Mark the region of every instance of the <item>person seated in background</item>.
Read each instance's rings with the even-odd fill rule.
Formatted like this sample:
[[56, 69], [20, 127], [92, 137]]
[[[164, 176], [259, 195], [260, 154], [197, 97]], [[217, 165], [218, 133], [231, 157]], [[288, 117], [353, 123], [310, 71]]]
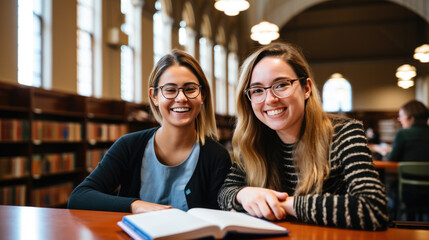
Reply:
[[380, 144], [381, 142], [378, 132], [376, 132], [372, 126], [369, 126], [369, 127], [365, 129], [365, 134], [367, 138], [368, 142], [368, 144]]
[[429, 144], [429, 124], [428, 126], [429, 111], [427, 107], [422, 103], [416, 100], [412, 100], [403, 105], [399, 110], [398, 121], [401, 123], [402, 127], [396, 134], [392, 146], [391, 150], [387, 157], [391, 161], [422, 161], [429, 162], [429, 156], [428, 152]]
[[[162, 57], [153, 68], [149, 81], [150, 106], [155, 117], [161, 126], [154, 128], [124, 135], [113, 144], [93, 172], [79, 185], [73, 191], [69, 199], [68, 208], [107, 211], [114, 211], [138, 213], [165, 209], [174, 207], [185, 211], [194, 207], [201, 207], [218, 209], [217, 196], [219, 190], [231, 165], [229, 154], [226, 149], [214, 140], [217, 131], [209, 84], [198, 62], [190, 55], [178, 50], [173, 50], [171, 54]], [[111, 195], [119, 187], [118, 195]]]
[[379, 152], [376, 150], [378, 150], [383, 146], [379, 144], [381, 144], [385, 145], [385, 143], [382, 143], [379, 136], [378, 132], [376, 132], [372, 126], [370, 126], [365, 129], [365, 133], [368, 143], [368, 145], [372, 153], [372, 158], [377, 160], [381, 160], [383, 159], [383, 155]]
[[[398, 121], [401, 123], [402, 127], [396, 134], [390, 152], [387, 157], [390, 161], [407, 162], [429, 162], [429, 127], [428, 123], [429, 115], [429, 110], [424, 104], [416, 100], [412, 100], [403, 105], [399, 110]], [[416, 186], [407, 186], [403, 191], [403, 200], [402, 205], [397, 204], [398, 200], [398, 181], [396, 180], [390, 184], [389, 193], [391, 200], [392, 211], [396, 211], [399, 208], [410, 209], [410, 205], [414, 209], [419, 208], [428, 212], [429, 206], [428, 200], [429, 196], [429, 189]], [[397, 219], [410, 221], [415, 220], [421, 214], [418, 214], [414, 211], [406, 211], [405, 220], [403, 216], [396, 216]]]
[[257, 50], [245, 60], [240, 75], [237, 93], [237, 122], [233, 137], [234, 163], [218, 196], [219, 205], [225, 210], [245, 211], [254, 216], [275, 220], [285, 219], [288, 215], [299, 221], [321, 225], [355, 229], [376, 230], [386, 229], [389, 223], [388, 205], [385, 189], [373, 164], [362, 123], [356, 120], [327, 114], [323, 111], [318, 93], [307, 62], [301, 52], [291, 44], [281, 43], [273, 43]]

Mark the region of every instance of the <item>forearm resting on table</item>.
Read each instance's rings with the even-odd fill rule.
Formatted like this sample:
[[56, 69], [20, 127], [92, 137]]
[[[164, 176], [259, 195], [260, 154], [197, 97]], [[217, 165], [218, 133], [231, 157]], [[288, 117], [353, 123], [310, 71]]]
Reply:
[[135, 200], [131, 205], [131, 213], [141, 213], [155, 211], [167, 209], [172, 208], [172, 206], [159, 204], [148, 202], [140, 200]]
[[288, 215], [296, 216], [295, 211], [293, 207], [293, 197], [289, 197], [287, 193], [275, 191], [270, 189], [253, 187], [246, 187], [237, 192], [236, 199], [237, 203], [241, 204], [246, 211], [250, 214], [258, 217], [262, 217], [266, 218], [270, 220], [276, 220], [284, 219]]

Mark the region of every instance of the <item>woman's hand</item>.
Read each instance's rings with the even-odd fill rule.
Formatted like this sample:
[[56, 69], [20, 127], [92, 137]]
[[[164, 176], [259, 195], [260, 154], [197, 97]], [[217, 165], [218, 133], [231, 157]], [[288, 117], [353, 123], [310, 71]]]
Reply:
[[161, 210], [168, 209], [172, 208], [172, 206], [164, 205], [148, 202], [143, 201], [139, 200], [135, 200], [131, 205], [131, 213], [141, 213], [155, 211]]
[[296, 212], [293, 206], [294, 202], [294, 198], [293, 196], [291, 197], [287, 197], [286, 201], [283, 202], [282, 205], [285, 210], [289, 216], [290, 215], [296, 217]]
[[246, 211], [250, 214], [254, 216], [261, 217], [271, 220], [276, 220], [284, 219], [287, 214], [285, 206], [288, 194], [284, 192], [280, 192], [264, 188], [252, 187], [245, 187], [238, 192], [236, 198], [237, 202], [241, 204]]

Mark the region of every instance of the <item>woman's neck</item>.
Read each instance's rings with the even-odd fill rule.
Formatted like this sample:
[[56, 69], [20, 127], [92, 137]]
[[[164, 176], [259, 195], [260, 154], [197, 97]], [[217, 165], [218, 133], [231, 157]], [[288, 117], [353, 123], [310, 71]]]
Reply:
[[185, 147], [191, 145], [191, 146], [195, 143], [197, 133], [194, 127], [190, 128], [181, 128], [162, 126], [162, 127], [158, 129], [156, 133], [155, 140], [158, 140], [158, 143], [162, 143], [162, 145], [181, 147]]
[[159, 161], [166, 165], [172, 166], [177, 165], [184, 161], [192, 149], [196, 139], [197, 135], [195, 128], [179, 128], [163, 126], [158, 129], [155, 135], [155, 152]]
[[277, 134], [281, 141], [286, 144], [292, 144], [296, 143], [299, 139], [300, 132], [300, 128], [297, 128], [293, 129], [289, 129], [286, 131], [276, 131]]

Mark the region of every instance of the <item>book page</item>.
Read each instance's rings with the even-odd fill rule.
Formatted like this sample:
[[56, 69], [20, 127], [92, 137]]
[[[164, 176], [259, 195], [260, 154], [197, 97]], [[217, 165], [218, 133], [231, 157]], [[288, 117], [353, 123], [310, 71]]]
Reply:
[[195, 208], [188, 210], [188, 214], [190, 214], [202, 219], [205, 221], [210, 222], [219, 226], [222, 230], [223, 234], [225, 234], [229, 231], [232, 231], [244, 233], [277, 234], [275, 233], [288, 233], [287, 229], [265, 220], [251, 216], [247, 214], [238, 212], [225, 211], [209, 209], [199, 208]]
[[[176, 239], [187, 239], [218, 235], [219, 227], [195, 217], [179, 209], [168, 209], [166, 210], [156, 211], [152, 212], [130, 215], [123, 217], [122, 223], [135, 232], [140, 232], [136, 229], [141, 229], [140, 235], [147, 235], [143, 239], [147, 238], [154, 239], [162, 239], [166, 237], [170, 238], [174, 237]], [[136, 228], [132, 228], [133, 225]]]

